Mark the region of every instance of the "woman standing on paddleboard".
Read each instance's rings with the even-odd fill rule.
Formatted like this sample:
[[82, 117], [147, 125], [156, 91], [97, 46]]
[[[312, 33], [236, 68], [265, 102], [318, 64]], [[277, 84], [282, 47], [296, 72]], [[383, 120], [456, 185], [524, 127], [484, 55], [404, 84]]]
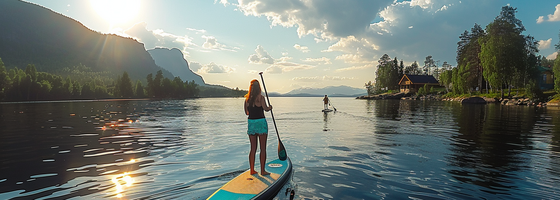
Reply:
[[261, 88], [259, 82], [255, 79], [251, 81], [248, 93], [245, 96], [244, 109], [247, 116], [248, 114], [248, 129], [247, 133], [249, 137], [251, 148], [249, 154], [249, 159], [251, 174], [255, 174], [257, 173], [254, 169], [254, 165], [257, 146], [257, 142], [260, 143], [260, 159], [261, 175], [268, 175], [269, 173], [265, 171], [266, 157], [266, 148], [268, 129], [268, 125], [266, 119], [264, 115], [264, 111], [269, 111], [272, 109], [272, 105], [267, 106], [265, 100], [264, 96], [261, 95]]

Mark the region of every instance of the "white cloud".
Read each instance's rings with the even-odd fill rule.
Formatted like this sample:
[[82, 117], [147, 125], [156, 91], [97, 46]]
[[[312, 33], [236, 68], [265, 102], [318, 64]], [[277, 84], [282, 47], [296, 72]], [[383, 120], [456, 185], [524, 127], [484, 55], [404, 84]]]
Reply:
[[207, 36], [203, 35], [202, 38], [206, 39], [205, 43], [201, 46], [204, 48], [209, 49], [218, 49], [224, 46], [218, 43], [216, 38], [212, 36]]
[[[232, 73], [236, 70], [235, 69], [227, 66], [219, 65], [218, 65], [213, 62], [210, 63], [205, 65], [204, 65], [196, 71], [200, 74], [217, 73]], [[192, 64], [191, 65], [192, 67]]]
[[376, 66], [373, 64], [365, 64], [367, 65], [357, 66], [353, 66], [345, 68], [334, 70], [339, 72], [343, 71], [358, 70], [359, 70], [371, 68], [373, 68]]
[[178, 36], [164, 31], [160, 29], [152, 30], [148, 30], [146, 22], [142, 22], [134, 25], [130, 28], [124, 31], [124, 33], [136, 39], [140, 42], [144, 44], [145, 49], [152, 49], [157, 47], [174, 48], [180, 49], [185, 56], [188, 57], [189, 53], [186, 49], [191, 49], [198, 46], [192, 42], [192, 38], [185, 36]]
[[158, 40], [154, 35], [152, 31], [147, 30], [147, 23], [143, 22], [134, 25], [130, 28], [124, 31], [124, 33], [131, 36], [139, 41], [140, 42], [145, 44], [146, 49], [150, 49], [155, 47], [156, 43], [158, 43]]
[[306, 53], [310, 51], [307, 46], [300, 46], [299, 44], [295, 44], [294, 47], [294, 48], [303, 52]]
[[[267, 17], [272, 26], [296, 27], [299, 36], [313, 35], [315, 42], [336, 42], [323, 52], [342, 52], [335, 58], [348, 63], [358, 63], [367, 64], [374, 63], [385, 53], [406, 62], [421, 61], [428, 55], [433, 55], [435, 60], [446, 61], [453, 65], [456, 55], [456, 45], [459, 35], [465, 30], [470, 30], [476, 21], [483, 27], [494, 19], [499, 13], [503, 3], [498, 1], [476, 0], [463, 1], [459, 0], [408, 0], [400, 1], [390, 0], [368, 1], [336, 1], [314, 0], [245, 0], [241, 1], [228, 1], [240, 11], [249, 16]], [[251, 63], [264, 63], [257, 54], [253, 54], [249, 59]], [[480, 13], [495, 13], [481, 15]]]
[[555, 52], [545, 58], [549, 59], [547, 60], [555, 60], [557, 58], [558, 54], [558, 52]]
[[545, 41], [546, 40], [540, 40], [538, 43], [539, 46], [538, 47], [540, 50], [545, 49], [551, 48], [550, 47], [552, 40], [552, 38], [549, 38], [549, 39]]
[[256, 49], [255, 50], [256, 54], [254, 54], [250, 55], [248, 59], [249, 63], [256, 64], [274, 64], [274, 58], [272, 58], [269, 54], [262, 46], [258, 45]]
[[198, 30], [200, 29], [187, 28], [186, 29], [195, 33], [196, 34], [206, 34], [206, 30], [202, 29]]
[[556, 4], [555, 10], [553, 14], [548, 14], [547, 17], [548, 19], [545, 20], [544, 17], [545, 16], [539, 16], [537, 20], [537, 23], [541, 23], [545, 21], [547, 21], [551, 22], [556, 21], [560, 21], [560, 4], [558, 4], [557, 6]]
[[307, 58], [304, 60], [302, 61], [306, 62], [310, 62], [322, 64], [332, 64], [332, 63], [329, 58], [323, 57], [319, 58]]
[[261, 71], [254, 70], [248, 70], [248, 74], [257, 74]]
[[189, 68], [193, 71], [197, 71], [203, 67], [203, 65], [197, 62], [189, 62]]
[[305, 70], [310, 69], [316, 67], [314, 66], [301, 64], [289, 62], [278, 62], [280, 63], [276, 63], [268, 67], [265, 71], [265, 72], [270, 73], [280, 74], [280, 73], [293, 71], [296, 70]]
[[537, 20], [536, 19], [537, 23], [538, 24], [539, 24], [543, 22], [544, 22], [544, 16], [539, 16]]
[[326, 50], [323, 52], [333, 52], [337, 51], [345, 53], [344, 54], [337, 56], [336, 59], [343, 60], [347, 63], [364, 63], [371, 62], [376, 53], [375, 53], [378, 49], [378, 47], [367, 39], [363, 38], [359, 39], [353, 36], [350, 36], [345, 38], [341, 38], [338, 42], [332, 45]]
[[443, 11], [448, 9], [448, 6], [447, 5], [443, 5], [438, 11]]
[[[134, 38], [143, 43], [146, 49], [152, 49], [156, 47], [175, 48], [181, 49], [184, 55], [188, 57], [189, 53], [188, 50], [196, 50], [202, 52], [211, 52], [207, 50], [220, 50], [231, 51], [235, 52], [240, 48], [234, 47], [229, 47], [217, 42], [218, 41], [215, 37], [206, 35], [202, 35], [201, 38], [205, 39], [205, 42], [200, 46], [193, 43], [193, 38], [186, 35], [184, 36], [175, 35], [171, 33], [166, 32], [162, 29], [150, 30], [147, 29], [147, 25], [145, 22], [141, 22], [126, 30], [125, 30], [123, 34], [129, 35]], [[186, 29], [196, 35], [206, 33], [206, 30], [200, 30], [189, 28]]]
[[432, 0], [411, 0], [410, 2], [410, 6], [416, 6], [420, 7], [424, 9], [426, 9], [432, 6], [434, 4], [430, 1]]
[[297, 27], [297, 32], [300, 37], [310, 34], [318, 36], [322, 38], [337, 37], [345, 37], [356, 33], [365, 31], [369, 23], [376, 18], [378, 11], [391, 4], [393, 0], [359, 1], [335, 1], [313, 0], [254, 0], [250, 1], [238, 1], [237, 7], [246, 15], [259, 16], [265, 16], [271, 22], [272, 26]]

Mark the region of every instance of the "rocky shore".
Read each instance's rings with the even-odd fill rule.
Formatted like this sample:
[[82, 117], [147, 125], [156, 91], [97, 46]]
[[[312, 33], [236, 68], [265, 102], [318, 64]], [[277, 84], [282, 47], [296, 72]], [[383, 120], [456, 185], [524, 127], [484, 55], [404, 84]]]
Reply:
[[560, 102], [536, 102], [529, 99], [530, 98], [516, 96], [508, 98], [501, 98], [473, 97], [444, 98], [443, 95], [437, 94], [428, 95], [422, 96], [417, 96], [416, 94], [408, 93], [394, 93], [392, 94], [386, 94], [372, 95], [356, 97], [356, 99], [370, 99], [374, 100], [383, 99], [389, 99], [412, 100], [425, 100], [448, 101], [457, 101], [463, 104], [481, 104], [498, 103], [504, 105], [530, 106], [544, 107], [547, 106], [560, 106]]

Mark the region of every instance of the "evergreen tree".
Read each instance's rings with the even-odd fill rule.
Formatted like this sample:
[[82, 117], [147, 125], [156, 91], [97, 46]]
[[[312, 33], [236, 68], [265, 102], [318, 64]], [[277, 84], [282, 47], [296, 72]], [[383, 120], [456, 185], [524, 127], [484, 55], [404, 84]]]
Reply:
[[134, 96], [133, 93], [132, 82], [128, 75], [129, 74], [125, 71], [122, 76], [120, 82], [120, 87], [119, 89], [121, 97], [128, 98], [130, 98]]
[[405, 69], [403, 61], [401, 59], [398, 72], [399, 73], [399, 77], [402, 78], [405, 73], [404, 74], [404, 69]]
[[144, 88], [142, 85], [141, 81], [139, 79], [136, 83], [135, 90], [135, 97], [139, 98], [143, 98], [145, 97]]
[[146, 78], [147, 78], [147, 89], [146, 87], [148, 97], [155, 97], [155, 88], [153, 78], [153, 76], [151, 72], [150, 74], [148, 74]]

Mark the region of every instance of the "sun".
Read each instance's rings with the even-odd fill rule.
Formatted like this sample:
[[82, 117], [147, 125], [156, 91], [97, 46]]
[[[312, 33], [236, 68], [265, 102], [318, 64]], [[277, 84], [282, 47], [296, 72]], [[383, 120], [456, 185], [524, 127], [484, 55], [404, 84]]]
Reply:
[[136, 17], [136, 16], [140, 10], [140, 1], [136, 0], [90, 0], [91, 5], [96, 12], [103, 18], [108, 21], [113, 25], [127, 22], [132, 19]]

